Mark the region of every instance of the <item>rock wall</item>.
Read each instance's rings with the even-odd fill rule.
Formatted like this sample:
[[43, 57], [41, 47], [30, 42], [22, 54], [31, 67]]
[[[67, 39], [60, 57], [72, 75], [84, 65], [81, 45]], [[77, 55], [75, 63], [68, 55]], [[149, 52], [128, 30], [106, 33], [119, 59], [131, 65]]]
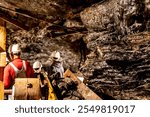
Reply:
[[[50, 27], [49, 26], [42, 28], [43, 29], [37, 27], [37, 28], [32, 29], [32, 30], [27, 32], [27, 31], [20, 30], [16, 31], [8, 30], [9, 31], [7, 37], [7, 48], [8, 48], [10, 44], [16, 43], [20, 43], [23, 51], [22, 58], [30, 61], [32, 65], [35, 60], [39, 60], [44, 64], [49, 64], [51, 63], [51, 59], [50, 56], [52, 52], [56, 50], [60, 51], [62, 57], [64, 62], [64, 65], [65, 69], [71, 68], [70, 69], [77, 72], [80, 61], [80, 52], [79, 47], [80, 49], [80, 43], [82, 43], [82, 42], [81, 38], [83, 34], [77, 33], [70, 34], [62, 36], [58, 36], [53, 38], [51, 33], [52, 33], [50, 29], [47, 29]], [[62, 32], [58, 32], [56, 33], [60, 33]], [[51, 24], [50, 25], [51, 27]]]
[[150, 89], [149, 78], [150, 67], [149, 65], [150, 61], [149, 60], [150, 50], [149, 46], [150, 38], [150, 33], [148, 32], [143, 32], [145, 33], [133, 34], [135, 35], [126, 36], [120, 40], [117, 40], [108, 34], [98, 33], [98, 37], [94, 37], [91, 33], [90, 36], [85, 37], [88, 39], [92, 39], [88, 42], [88, 48], [90, 48], [92, 52], [88, 55], [84, 65], [81, 68], [82, 73], [86, 76], [88, 86], [91, 88], [101, 96], [104, 97], [104, 94], [110, 96], [114, 97], [116, 99], [149, 99], [149, 87]]
[[[21, 0], [14, 1], [16, 0], [4, 0], [11, 4], [29, 11], [36, 14], [37, 12], [43, 15], [47, 14], [47, 17], [51, 17], [55, 16], [55, 10], [59, 10], [57, 14], [64, 20], [56, 24], [58, 25], [40, 22], [39, 26], [34, 28], [28, 32], [20, 30], [15, 32], [12, 30], [8, 29], [7, 45], [18, 42], [22, 44], [23, 54], [23, 58], [28, 60], [32, 63], [37, 59], [41, 61], [44, 65], [50, 62], [49, 57], [52, 51], [59, 50], [64, 60], [65, 69], [70, 68], [74, 72], [78, 72], [82, 73], [85, 78], [85, 83], [94, 91], [100, 96], [104, 99], [150, 99], [150, 83], [149, 79], [150, 75], [150, 63], [149, 59], [150, 55], [150, 50], [149, 46], [150, 40], [150, 21], [149, 23], [150, 15], [150, 0], [84, 0], [84, 2], [79, 0], [72, 0], [73, 6], [68, 0], [63, 1], [59, 0], [51, 0], [51, 3], [57, 3], [56, 6], [58, 5], [59, 8], [49, 6], [45, 7], [43, 3], [47, 1], [42, 0], [38, 5], [42, 4], [40, 9], [36, 11], [35, 3], [39, 3], [36, 0], [30, 4], [30, 7], [26, 8], [23, 3], [19, 2]], [[64, 9], [59, 13], [60, 8]], [[23, 0], [28, 3], [28, 0]], [[51, 12], [54, 13], [52, 16]]]
[[149, 26], [150, 6], [150, 1], [148, 0], [121, 0], [118, 5], [117, 9], [116, 10], [117, 14], [116, 15], [116, 20], [115, 20], [118, 26], [121, 31], [122, 34], [130, 34], [144, 31], [145, 30], [149, 30]]
[[115, 0], [108, 0], [108, 1], [98, 4], [92, 6], [86, 9], [80, 13], [83, 23], [89, 31], [86, 37], [84, 37], [84, 41], [86, 42], [88, 50], [91, 50], [86, 57], [86, 61], [80, 69], [81, 71], [87, 79], [86, 83], [96, 92], [102, 97], [105, 98], [109, 96], [113, 97], [116, 99], [150, 99], [149, 85], [149, 47], [148, 49], [150, 39], [149, 34], [149, 14], [146, 12], [149, 11], [149, 7], [150, 1], [126, 0], [119, 1]]
[[88, 8], [87, 8], [80, 13], [81, 19], [86, 28], [91, 32], [97, 32], [109, 30], [114, 24], [114, 13], [115, 13], [114, 11], [117, 4], [117, 1], [119, 0], [106, 0], [106, 2], [102, 2], [101, 4], [101, 2], [92, 6]]

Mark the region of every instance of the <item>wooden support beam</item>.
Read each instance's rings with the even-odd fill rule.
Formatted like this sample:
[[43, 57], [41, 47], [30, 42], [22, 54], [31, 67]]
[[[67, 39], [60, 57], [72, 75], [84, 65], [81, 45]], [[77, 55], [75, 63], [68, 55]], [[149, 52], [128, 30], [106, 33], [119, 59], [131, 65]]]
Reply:
[[6, 64], [6, 51], [5, 53], [6, 49], [6, 27], [5, 29], [6, 25], [5, 21], [4, 21], [0, 19], [0, 79], [2, 82], [3, 76], [3, 71]]
[[3, 77], [3, 74], [4, 68], [6, 64], [6, 51], [5, 53], [6, 49], [6, 27], [5, 29], [6, 25], [6, 22], [0, 19], [0, 100], [3, 100], [4, 98], [4, 86], [2, 81]]
[[17, 26], [17, 27], [27, 31], [29, 30], [29, 27], [28, 27], [21, 23], [16, 20], [12, 19], [11, 16], [4, 15], [3, 13], [0, 13], [0, 17], [1, 19], [14, 25]]
[[0, 81], [0, 100], [3, 100], [4, 98], [4, 88], [3, 83], [4, 82]]
[[86, 100], [101, 100], [101, 98], [88, 87], [82, 82], [68, 69], [67, 69], [64, 74], [64, 78], [67, 78], [65, 77], [70, 78], [73, 80], [73, 81], [78, 83], [77, 90], [84, 98]]
[[1, 18], [0, 20], [0, 52], [5, 52], [6, 50], [6, 25], [5, 20], [4, 22]]

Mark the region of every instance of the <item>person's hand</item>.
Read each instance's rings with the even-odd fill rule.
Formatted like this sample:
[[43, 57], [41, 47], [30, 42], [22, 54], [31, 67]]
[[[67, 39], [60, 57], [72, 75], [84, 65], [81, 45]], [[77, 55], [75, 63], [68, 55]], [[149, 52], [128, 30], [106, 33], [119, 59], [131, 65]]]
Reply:
[[53, 87], [54, 86], [56, 86], [56, 81], [54, 79], [52, 82]]

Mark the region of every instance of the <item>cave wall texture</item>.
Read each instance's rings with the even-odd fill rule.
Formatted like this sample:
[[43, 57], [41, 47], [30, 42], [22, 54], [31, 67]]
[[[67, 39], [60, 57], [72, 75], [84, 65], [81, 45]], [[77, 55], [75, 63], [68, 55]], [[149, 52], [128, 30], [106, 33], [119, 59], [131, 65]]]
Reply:
[[[40, 20], [33, 28], [28, 31], [20, 30], [15, 30], [7, 28], [8, 35], [7, 38], [7, 48], [10, 44], [18, 42], [22, 44], [23, 53], [22, 57], [29, 60], [32, 64], [37, 59], [43, 62], [43, 64], [48, 64], [50, 61], [50, 53], [55, 50], [60, 50], [64, 63], [65, 69], [70, 68], [74, 72], [80, 71], [86, 79], [85, 82], [88, 86], [100, 96], [105, 99], [109, 96], [115, 99], [150, 99], [150, 59], [150, 10], [150, 0], [70, 0], [31, 0], [1, 0], [1, 5], [32, 16]], [[24, 23], [25, 18], [19, 15], [17, 18]], [[26, 19], [26, 23], [34, 21], [32, 19]]]

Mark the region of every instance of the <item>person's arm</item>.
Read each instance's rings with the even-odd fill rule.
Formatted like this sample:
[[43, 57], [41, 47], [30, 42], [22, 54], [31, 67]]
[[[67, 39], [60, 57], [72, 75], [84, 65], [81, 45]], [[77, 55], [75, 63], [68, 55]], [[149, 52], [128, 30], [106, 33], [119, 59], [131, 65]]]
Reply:
[[11, 84], [11, 80], [12, 82], [11, 78], [9, 66], [6, 66], [4, 70], [3, 80], [4, 86], [5, 90], [6, 89], [10, 88]]
[[32, 67], [29, 62], [26, 62], [27, 70], [26, 68], [27, 77], [32, 78], [36, 77], [34, 75], [34, 71]]
[[31, 74], [30, 72], [30, 77], [33, 78], [35, 77], [33, 68], [31, 67], [33, 66], [30, 66], [30, 70]]

